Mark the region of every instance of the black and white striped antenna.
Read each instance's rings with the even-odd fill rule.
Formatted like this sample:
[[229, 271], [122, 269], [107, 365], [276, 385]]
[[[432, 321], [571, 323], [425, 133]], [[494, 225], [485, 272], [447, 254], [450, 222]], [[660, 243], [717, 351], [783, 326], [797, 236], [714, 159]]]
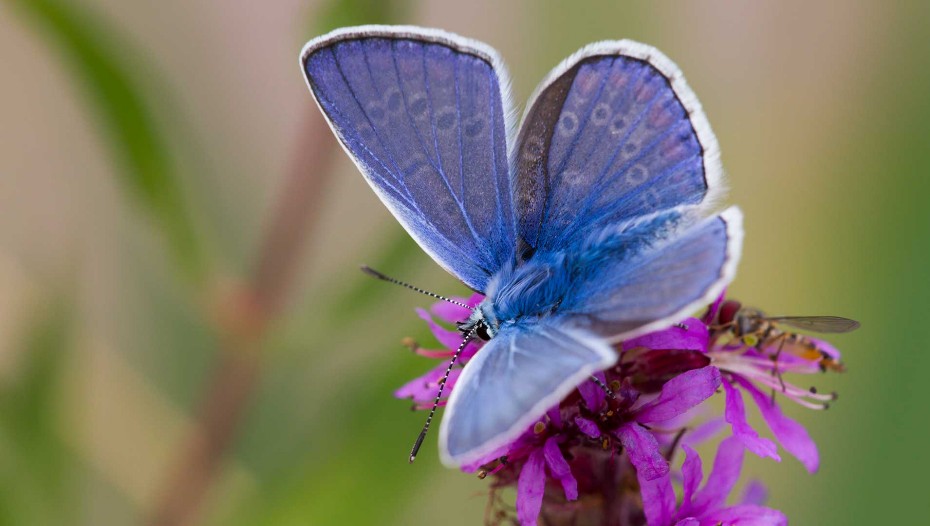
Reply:
[[449, 303], [451, 303], [466, 309], [472, 310], [474, 308], [457, 301], [420, 288], [388, 276], [366, 265], [361, 265], [360, 267], [363, 272], [372, 277], [388, 282], [405, 287], [409, 289]]

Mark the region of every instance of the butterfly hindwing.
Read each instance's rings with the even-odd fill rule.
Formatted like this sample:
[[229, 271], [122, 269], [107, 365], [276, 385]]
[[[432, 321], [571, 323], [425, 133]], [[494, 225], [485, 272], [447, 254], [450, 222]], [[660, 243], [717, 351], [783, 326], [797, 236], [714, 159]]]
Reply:
[[506, 73], [496, 53], [486, 46], [444, 32], [399, 26], [366, 26], [333, 32], [308, 43], [302, 54], [302, 64], [310, 89], [342, 144], [382, 200], [416, 241], [443, 267], [475, 290], [484, 290], [487, 280], [513, 252], [515, 233], [507, 155], [506, 126], [508, 93]]
[[476, 461], [516, 438], [548, 409], [560, 401], [588, 376], [614, 364], [617, 358], [615, 351], [601, 339], [587, 332], [566, 327], [550, 320], [536, 324], [513, 326], [504, 329], [484, 346], [465, 367], [450, 398], [440, 428], [440, 449], [443, 462], [449, 465], [459, 465]]
[[[569, 293], [574, 299], [564, 315], [571, 323], [611, 340], [624, 339], [667, 327], [714, 300], [733, 278], [741, 252], [742, 238], [742, 215], [738, 208], [732, 207], [717, 216], [705, 219], [685, 227], [629, 258], [608, 259], [598, 270], [596, 278], [582, 281]], [[675, 214], [674, 209], [658, 216]]]
[[630, 41], [590, 44], [561, 64], [540, 84], [527, 109], [514, 153], [516, 170], [515, 198], [519, 217], [518, 232], [523, 241], [538, 251], [557, 250], [571, 245], [592, 230], [671, 207], [708, 202], [708, 194], [720, 190], [722, 174], [717, 143], [698, 102], [674, 64], [654, 48]]

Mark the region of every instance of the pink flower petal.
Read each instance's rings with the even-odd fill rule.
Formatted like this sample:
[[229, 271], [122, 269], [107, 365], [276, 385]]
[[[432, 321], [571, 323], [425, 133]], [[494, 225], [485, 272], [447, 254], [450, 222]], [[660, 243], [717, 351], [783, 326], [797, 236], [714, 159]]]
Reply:
[[[603, 389], [590, 379], [585, 379], [577, 388], [582, 397], [586, 406], [590, 411], [595, 412], [599, 411], [603, 405], [606, 399], [606, 395]], [[598, 372], [593, 375], [606, 385], [606, 378], [603, 372]]]
[[639, 347], [644, 347], [648, 349], [670, 349], [706, 351], [708, 342], [708, 330], [706, 325], [700, 320], [696, 318], [687, 318], [681, 322], [686, 328], [675, 326], [643, 335], [623, 342], [623, 349], [627, 350]]
[[410, 398], [418, 402], [433, 399], [436, 395], [437, 387], [431, 385], [435, 383], [444, 373], [446, 366], [445, 364], [441, 364], [426, 373], [408, 382], [394, 392], [395, 398]]
[[752, 505], [738, 505], [713, 512], [704, 517], [702, 523], [717, 525], [717, 524], [747, 526], [787, 526], [788, 522], [787, 517], [779, 511], [760, 506]]
[[686, 458], [682, 466], [683, 484], [683, 494], [681, 508], [681, 514], [689, 514], [693, 497], [696, 493], [703, 478], [702, 462], [696, 451], [684, 444], [683, 448], [686, 454]]
[[[394, 392], [395, 398], [409, 398], [418, 403], [433, 403], [438, 392], [438, 383], [447, 369], [447, 364], [440, 364], [425, 374], [405, 384]], [[454, 368], [450, 373], [443, 392], [443, 398], [448, 398], [458, 379], [462, 372], [462, 368]]]
[[463, 340], [462, 334], [457, 331], [447, 329], [437, 324], [426, 310], [418, 308], [416, 311], [419, 317], [427, 323], [431, 331], [439, 343], [445, 347], [453, 350], [457, 349]]
[[549, 417], [550, 424], [556, 428], [562, 428], [561, 412], [558, 404], [548, 410], [545, 414]]
[[667, 461], [661, 454], [657, 440], [650, 432], [638, 424], [634, 422], [620, 427], [616, 432], [625, 450], [630, 461], [636, 469], [638, 476], [646, 480], [650, 481], [666, 475], [669, 471], [669, 466]]
[[570, 467], [563, 455], [559, 447], [555, 437], [551, 437], [546, 440], [543, 449], [543, 453], [551, 475], [558, 480], [561, 484], [567, 500], [572, 501], [578, 499], [578, 491], [577, 482], [571, 472]]
[[484, 465], [496, 460], [503, 456], [508, 455], [513, 451], [523, 446], [526, 439], [525, 435], [522, 435], [513, 442], [504, 445], [492, 451], [486, 455], [470, 463], [462, 464], [460, 467], [461, 471], [468, 473], [475, 472]]
[[679, 521], [675, 523], [675, 526], [700, 526], [700, 522], [697, 518], [690, 517]]
[[726, 294], [726, 289], [724, 289], [714, 302], [709, 306], [707, 311], [703, 317], [702, 316], [702, 321], [706, 324], [711, 324], [716, 317], [725, 298]]
[[675, 494], [669, 474], [649, 481], [639, 473], [637, 475], [640, 485], [643, 504], [643, 511], [649, 526], [670, 526], [675, 512]]
[[454, 323], [466, 320], [470, 316], [471, 311], [457, 305], [441, 301], [434, 304], [429, 308], [430, 312], [442, 321], [448, 323]]
[[601, 430], [595, 422], [580, 416], [575, 417], [574, 421], [580, 431], [591, 438], [599, 438], [601, 435]]
[[544, 455], [542, 449], [537, 449], [530, 454], [521, 470], [518, 480], [516, 505], [518, 520], [522, 526], [535, 526], [541, 507], [546, 485], [545, 464]]
[[738, 437], [749, 450], [761, 457], [768, 457], [780, 462], [781, 459], [777, 452], [777, 446], [769, 439], [761, 438], [758, 433], [747, 423], [742, 395], [736, 387], [732, 386], [729, 381], [722, 382], [726, 393], [725, 420], [731, 424], [734, 435]]
[[810, 473], [817, 471], [819, 464], [819, 454], [816, 445], [807, 432], [805, 428], [795, 421], [783, 415], [777, 404], [767, 395], [754, 386], [751, 382], [739, 377], [734, 377], [739, 383], [754, 399], [759, 408], [764, 419], [780, 444], [803, 464]]
[[[430, 311], [441, 320], [448, 323], [454, 323], [466, 320], [471, 314], [471, 309], [467, 309], [449, 302], [440, 301], [430, 306]], [[473, 306], [474, 307], [483, 299], [483, 295], [476, 295], [478, 298], [477, 303], [472, 301], [475, 296], [471, 298], [465, 298], [453, 296], [450, 299]]]
[[701, 490], [695, 494], [692, 504], [696, 515], [701, 515], [710, 510], [722, 507], [739, 478], [742, 467], [745, 448], [738, 437], [732, 436], [723, 441], [719, 445], [715, 459], [713, 469]]
[[677, 376], [664, 385], [658, 397], [654, 400], [642, 406], [637, 412], [636, 420], [645, 423], [666, 421], [681, 414], [704, 401], [715, 393], [721, 382], [721, 376], [719, 370], [711, 365], [703, 368], [688, 371]]

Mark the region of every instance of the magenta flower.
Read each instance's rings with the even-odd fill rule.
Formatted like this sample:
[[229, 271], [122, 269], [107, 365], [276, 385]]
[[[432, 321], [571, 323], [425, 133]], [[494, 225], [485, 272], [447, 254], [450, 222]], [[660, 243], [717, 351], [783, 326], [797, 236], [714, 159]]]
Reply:
[[[405, 384], [394, 392], [395, 398], [404, 398], [413, 400], [415, 409], [429, 409], [439, 389], [439, 383], [446, 369], [445, 363], [440, 363], [435, 368]], [[426, 349], [411, 341], [406, 342], [414, 352], [425, 357], [439, 359], [444, 361], [450, 359], [463, 339], [459, 332], [446, 328], [435, 322], [431, 314], [423, 309], [417, 309], [418, 316], [426, 322], [437, 341], [445, 348], [438, 350]], [[453, 303], [439, 302], [431, 307], [432, 314], [450, 325], [469, 316], [470, 311]], [[459, 361], [463, 366], [471, 358], [484, 343], [479, 340], [473, 340], [462, 352]], [[446, 400], [454, 387], [456, 381], [461, 372], [461, 368], [455, 368], [450, 374], [445, 387], [440, 405], [444, 405]], [[479, 304], [485, 296], [475, 294], [468, 298], [451, 298], [457, 301], [473, 307]]]
[[[808, 408], [820, 410], [828, 407], [828, 402], [836, 398], [835, 394], [820, 394], [813, 388], [803, 389], [785, 380], [784, 375], [790, 373], [810, 374], [822, 372], [828, 368], [838, 368], [840, 355], [836, 349], [825, 342], [814, 338], [806, 338], [805, 342], [817, 353], [805, 348], [798, 352], [784, 352], [785, 341], [767, 346], [762, 342], [753, 347], [742, 340], [723, 333], [712, 338], [707, 352], [712, 364], [722, 371], [726, 396], [725, 419], [731, 425], [735, 434], [751, 452], [780, 461], [775, 443], [761, 436], [748, 424], [741, 390], [749, 393], [767, 425], [779, 443], [812, 473], [819, 467], [819, 455], [816, 445], [802, 426], [782, 413], [776, 401], [776, 395], [784, 397]], [[722, 296], [708, 311], [705, 320], [716, 320], [730, 302], [722, 302]], [[764, 394], [759, 387], [771, 389], [771, 395]]]
[[651, 481], [640, 479], [644, 504], [644, 512], [649, 526], [706, 526], [729, 525], [752, 526], [787, 526], [787, 518], [780, 512], [760, 505], [755, 500], [758, 489], [747, 496], [741, 504], [726, 506], [727, 499], [738, 479], [742, 468], [744, 447], [740, 439], [734, 436], [722, 441], [718, 448], [712, 472], [702, 486], [703, 475], [702, 462], [697, 453], [687, 445], [682, 446], [687, 456], [682, 466], [682, 495], [680, 504], [676, 505], [675, 495], [670, 474]]
[[[792, 340], [794, 347], [783, 353], [762, 345], [751, 346], [735, 337], [732, 326], [719, 323], [720, 311], [732, 307], [720, 297], [702, 319], [688, 318], [677, 325], [619, 343], [616, 348], [621, 355], [618, 364], [588, 380], [510, 443], [462, 469], [490, 481], [489, 523], [550, 524], [613, 524], [635, 526], [780, 525], [788, 523], [783, 513], [761, 506], [763, 490], [751, 485], [741, 503], [729, 506], [725, 502], [738, 479], [745, 450], [780, 461], [776, 442], [761, 436], [747, 423], [743, 394], [748, 392], [778, 442], [812, 471], [817, 468], [817, 448], [802, 426], [783, 415], [769, 390], [807, 407], [820, 408], [835, 397], [797, 388], [782, 377], [786, 374], [840, 370], [838, 351], [818, 339]], [[451, 327], [468, 316], [469, 310], [445, 302], [417, 314], [427, 323], [441, 348], [428, 350], [408, 341], [417, 354], [442, 361], [436, 367], [398, 389], [395, 396], [413, 400], [415, 409], [429, 409], [435, 399], [446, 363], [461, 343], [462, 334]], [[721, 442], [710, 476], [703, 483], [702, 462], [690, 445], [710, 437], [728, 423], [733, 435]], [[468, 344], [446, 383], [442, 404], [453, 389], [462, 367], [481, 349], [482, 341]], [[706, 419], [703, 402], [721, 391], [726, 398], [724, 416]], [[516, 488], [516, 502], [510, 506], [501, 499], [500, 489]], [[680, 450], [686, 455], [680, 473], [669, 466]], [[471, 306], [480, 303], [481, 295], [459, 300]]]
[[536, 423], [516, 440], [501, 450], [494, 453], [484, 460], [473, 464], [462, 466], [463, 471], [469, 472], [478, 471], [482, 465], [497, 461], [496, 467], [490, 471], [484, 471], [481, 476], [494, 475], [511, 466], [521, 466], [510, 471], [517, 472], [517, 494], [516, 507], [517, 517], [522, 525], [534, 525], [542, 507], [547, 482], [554, 481], [560, 486], [566, 501], [575, 501], [578, 497], [578, 486], [561, 446], [572, 436], [572, 431], [562, 426], [561, 415], [558, 406], [548, 411], [544, 420]]
[[712, 365], [680, 374], [665, 384], [657, 397], [633, 410], [629, 414], [630, 421], [622, 425], [614, 431], [624, 447], [631, 462], [635, 467], [639, 476], [647, 480], [653, 480], [668, 474], [669, 469], [668, 462], [661, 452], [658, 441], [645, 425], [666, 422], [683, 414], [713, 395], [721, 382], [720, 372]]

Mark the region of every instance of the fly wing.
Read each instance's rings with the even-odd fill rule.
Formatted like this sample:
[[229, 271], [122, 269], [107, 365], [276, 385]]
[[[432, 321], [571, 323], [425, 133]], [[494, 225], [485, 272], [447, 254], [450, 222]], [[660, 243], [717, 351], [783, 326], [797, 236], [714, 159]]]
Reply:
[[476, 461], [515, 439], [550, 408], [567, 395], [588, 376], [613, 365], [618, 355], [604, 340], [587, 332], [560, 326], [558, 318], [530, 325], [506, 327], [483, 347], [465, 367], [453, 390], [441, 424], [440, 435], [441, 458], [446, 465], [455, 466]]
[[524, 116], [514, 153], [516, 170], [515, 192], [520, 240], [539, 252], [556, 251], [572, 246], [587, 233], [643, 215], [683, 205], [699, 205], [707, 211], [724, 189], [717, 141], [698, 102], [676, 65], [654, 48], [631, 41], [609, 41], [588, 45], [555, 68], [537, 89]]
[[502, 62], [491, 47], [441, 31], [405, 26], [365, 26], [338, 30], [308, 42], [301, 55], [301, 64], [311, 91], [342, 145], [375, 191], [411, 236], [445, 269], [476, 290], [484, 290], [488, 279], [513, 253], [515, 236], [507, 153], [507, 121], [509, 110], [509, 83]]
[[766, 317], [767, 320], [777, 322], [797, 328], [822, 333], [841, 333], [850, 332], [859, 328], [861, 324], [854, 320], [846, 318], [834, 316], [782, 316], [780, 317]]

